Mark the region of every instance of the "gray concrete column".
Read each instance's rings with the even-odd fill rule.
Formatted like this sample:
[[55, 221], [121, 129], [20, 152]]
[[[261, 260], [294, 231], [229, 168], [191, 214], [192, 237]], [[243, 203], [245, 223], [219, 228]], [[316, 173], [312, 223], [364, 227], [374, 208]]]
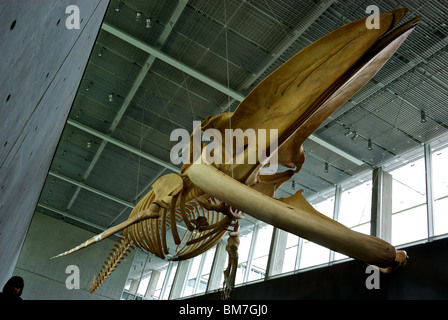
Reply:
[[178, 265], [171, 289], [169, 296], [169, 300], [177, 299], [181, 297], [182, 291], [184, 287], [188, 273], [191, 260], [183, 260], [178, 263]]
[[[0, 283], [4, 284], [12, 274], [26, 237], [37, 203], [78, 87], [108, 5], [109, 0], [47, 0], [45, 1], [0, 1], [0, 35], [2, 47], [0, 58], [0, 97], [1, 101], [0, 114], [1, 123], [0, 128], [0, 230], [2, 247], [0, 251]], [[68, 29], [65, 24], [67, 17], [66, 8], [71, 5], [77, 5], [82, 17], [79, 29]]]
[[[338, 221], [339, 221], [340, 206], [341, 200], [342, 191], [342, 187], [339, 183], [335, 188], [335, 196], [334, 203], [333, 216], [333, 220]], [[330, 254], [329, 261], [331, 265], [334, 262], [335, 258], [335, 251], [331, 250], [330, 249]]]
[[223, 272], [225, 268], [225, 264], [227, 256], [227, 252], [225, 248], [228, 240], [221, 240], [216, 247], [216, 248], [209, 279], [206, 290], [207, 292], [219, 289], [222, 285]]
[[152, 270], [150, 280], [145, 294], [145, 298], [150, 299], [154, 299], [154, 294], [157, 288], [157, 286], [160, 276], [160, 272], [156, 270]]
[[178, 262], [170, 262], [168, 266], [164, 281], [162, 287], [159, 300], [160, 299], [169, 299], [169, 293], [167, 293], [168, 290], [171, 291], [171, 287], [170, 285], [172, 274], [174, 271], [172, 270], [177, 270], [177, 268]]
[[375, 236], [389, 242], [391, 241], [392, 215], [392, 176], [381, 168], [377, 168], [372, 173], [372, 194], [371, 217], [371, 235]]
[[433, 215], [434, 211], [433, 206], [434, 202], [433, 185], [433, 177], [432, 160], [432, 156], [431, 147], [428, 143], [424, 145], [425, 169], [426, 194], [428, 225], [428, 238], [434, 237], [434, 217]]
[[135, 279], [131, 279], [131, 285], [130, 283], [129, 293], [134, 295], [136, 294], [138, 289], [139, 281]]
[[285, 255], [288, 233], [278, 228], [274, 228], [268, 262], [266, 273], [266, 279], [271, 276], [282, 273]]

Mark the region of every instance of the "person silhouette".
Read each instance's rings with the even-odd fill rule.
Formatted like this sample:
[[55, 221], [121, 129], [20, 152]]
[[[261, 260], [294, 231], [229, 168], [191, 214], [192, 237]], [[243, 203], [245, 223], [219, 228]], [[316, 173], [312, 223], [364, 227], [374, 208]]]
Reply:
[[24, 279], [18, 276], [12, 276], [6, 283], [3, 288], [3, 290], [0, 294], [0, 301], [18, 301], [22, 300], [21, 295], [23, 290], [24, 284]]

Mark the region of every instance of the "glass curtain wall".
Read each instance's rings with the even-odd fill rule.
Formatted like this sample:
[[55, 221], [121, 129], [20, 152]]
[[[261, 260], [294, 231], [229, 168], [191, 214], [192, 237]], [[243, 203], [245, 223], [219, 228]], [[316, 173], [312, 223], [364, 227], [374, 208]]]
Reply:
[[271, 254], [272, 255], [271, 268], [269, 276], [274, 276], [295, 271], [297, 268], [300, 248], [299, 246], [302, 240], [297, 236], [293, 234], [286, 232], [282, 230], [276, 229], [275, 232], [276, 234], [275, 245]]
[[160, 294], [160, 299], [164, 300], [168, 300], [169, 296], [173, 283], [177, 269], [178, 265], [178, 262], [170, 262], [168, 266], [167, 265], [167, 270]]
[[414, 161], [408, 163], [394, 170], [388, 171], [392, 176], [392, 191], [393, 195], [392, 200], [392, 244], [397, 245], [407, 243], [428, 237], [427, 226], [426, 186], [425, 173], [425, 161], [422, 150], [422, 157]]
[[341, 196], [340, 212], [338, 221], [349, 228], [361, 233], [370, 234], [370, 227], [372, 191], [372, 181], [370, 180], [364, 182], [359, 185], [349, 189], [343, 189]]
[[124, 290], [122, 294], [122, 299], [127, 300], [141, 300], [145, 295], [146, 291], [151, 275], [151, 270], [147, 268], [147, 264], [150, 259], [149, 255], [139, 250], [135, 253], [132, 266], [131, 266]]
[[200, 265], [202, 261], [203, 255], [200, 255], [190, 260], [190, 265], [188, 274], [187, 279], [188, 279], [183, 291], [182, 295], [183, 297], [193, 295], [195, 292], [197, 281], [199, 280], [200, 276], [199, 271], [200, 273]]
[[157, 283], [152, 299], [155, 300], [159, 300], [161, 297], [162, 290], [165, 279], [168, 269], [169, 264], [167, 263], [160, 271], [160, 275], [158, 279]]
[[447, 166], [448, 162], [448, 147], [445, 147], [439, 150], [435, 150], [432, 154], [433, 181], [434, 203], [434, 233], [436, 236], [448, 233], [448, 170]]
[[203, 293], [205, 292], [210, 274], [214, 255], [216, 248], [212, 248], [206, 252], [194, 258], [190, 262], [190, 264], [187, 277], [187, 281], [182, 294], [182, 297]]

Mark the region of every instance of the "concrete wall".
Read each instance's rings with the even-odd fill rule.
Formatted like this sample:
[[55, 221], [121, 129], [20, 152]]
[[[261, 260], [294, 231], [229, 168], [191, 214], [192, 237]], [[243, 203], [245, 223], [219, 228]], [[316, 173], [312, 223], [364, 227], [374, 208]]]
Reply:
[[[50, 165], [83, 73], [108, 5], [109, 0], [0, 0], [0, 122], [0, 283], [2, 287], [12, 273], [15, 265]], [[67, 29], [65, 22], [70, 15], [65, 12], [68, 5], [77, 5], [80, 13], [80, 29]]]
[[[117, 267], [95, 294], [90, 294], [88, 290], [92, 278], [98, 274], [115, 241], [107, 239], [94, 245], [67, 256], [54, 259], [50, 258], [75, 246], [92, 237], [95, 234], [37, 212], [33, 219], [13, 274], [24, 278], [25, 286], [22, 296], [23, 300], [77, 300], [120, 299], [133, 259], [135, 251], [130, 253], [126, 260]], [[71, 290], [66, 288], [66, 280], [74, 274], [66, 268], [72, 265], [77, 266], [79, 270], [80, 288]]]

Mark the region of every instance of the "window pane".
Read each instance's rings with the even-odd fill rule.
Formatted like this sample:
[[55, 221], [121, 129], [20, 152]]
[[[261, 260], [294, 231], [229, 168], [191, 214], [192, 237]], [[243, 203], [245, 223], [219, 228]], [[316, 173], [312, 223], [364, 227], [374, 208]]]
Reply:
[[152, 273], [152, 268], [149, 262], [151, 260], [150, 256], [147, 254], [147, 259], [144, 263], [143, 265], [143, 269], [140, 280], [140, 283], [137, 291], [137, 295], [141, 296], [145, 296], [149, 283]]
[[335, 261], [341, 260], [345, 259], [348, 259], [349, 257], [340, 253], [336, 252], [335, 251], [334, 260]]
[[[370, 234], [370, 222], [366, 224], [362, 224], [359, 226], [352, 228], [351, 229], [355, 231], [367, 234]], [[338, 252], [334, 252], [334, 261], [348, 259], [351, 257], [348, 257], [348, 256]]]
[[151, 276], [152, 270], [150, 270], [147, 274], [145, 270], [145, 272], [142, 276], [138, 289], [137, 294], [141, 296], [144, 296], [148, 287], [149, 281]]
[[175, 276], [177, 270], [178, 264], [178, 262], [171, 262], [169, 267], [168, 269], [169, 273], [167, 281], [166, 287], [164, 290], [163, 297], [160, 299], [164, 299], [166, 300], [168, 299]]
[[392, 244], [395, 245], [407, 243], [417, 240], [426, 238], [428, 236], [427, 229], [427, 216], [426, 205], [406, 210], [392, 216]]
[[237, 270], [235, 284], [240, 284], [244, 281], [244, 276], [247, 265], [248, 256], [250, 248], [253, 232], [253, 228], [252, 230], [248, 230], [249, 232], [240, 236], [240, 244], [238, 249], [238, 253], [239, 257], [238, 260], [238, 268]]
[[393, 197], [392, 212], [394, 213], [419, 205], [426, 203], [426, 193], [425, 170], [425, 163], [423, 158], [422, 158], [390, 172], [393, 178]]
[[353, 230], [362, 233], [366, 234], [370, 234], [371, 230], [371, 224], [370, 222], [368, 223], [364, 223], [355, 227], [351, 229]]
[[448, 233], [448, 197], [446, 197], [435, 201], [434, 208], [434, 234], [437, 235]]
[[270, 247], [272, 236], [273, 229], [272, 225], [268, 225], [264, 224], [258, 228], [257, 239], [254, 250], [251, 267], [248, 277], [248, 281], [251, 281], [259, 279], [263, 279], [265, 276]]
[[392, 244], [396, 245], [406, 243], [425, 238], [428, 236], [427, 231], [426, 189], [425, 174], [425, 165], [424, 158], [421, 158], [397, 169], [390, 172], [393, 178], [392, 187]]
[[123, 289], [126, 294], [123, 298], [128, 300], [141, 299], [139, 298], [145, 295], [152, 269], [151, 271], [149, 264], [147, 263], [150, 259], [148, 254], [140, 250], [137, 250], [134, 255], [133, 262], [128, 275], [124, 289]]
[[[339, 222], [353, 230], [359, 232], [366, 234], [370, 234], [371, 205], [372, 193], [372, 182], [370, 181], [363, 182], [359, 185], [355, 187], [346, 189], [344, 187], [341, 196], [341, 200], [338, 221]], [[334, 252], [334, 261], [340, 260], [349, 258], [347, 256], [338, 252]]]
[[321, 213], [331, 218], [333, 218], [334, 206], [334, 197], [332, 197], [317, 203], [313, 205], [314, 208]]
[[448, 160], [448, 148], [438, 151], [434, 152], [432, 157], [433, 173], [433, 181], [434, 203], [434, 234], [437, 235], [448, 233], [448, 172], [447, 168]]
[[208, 282], [210, 274], [214, 256], [215, 255], [216, 247], [210, 249], [202, 255], [205, 255], [200, 277], [200, 282], [196, 291], [195, 294], [202, 293], [206, 291], [206, 289]]
[[203, 255], [199, 255], [194, 258], [193, 259], [190, 263], [189, 273], [187, 278], [187, 282], [186, 284], [182, 295], [183, 297], [188, 296], [194, 294], [194, 289], [197, 279], [200, 263]]
[[294, 271], [296, 266], [296, 262], [298, 250], [299, 237], [293, 234], [287, 232], [277, 228], [276, 233], [277, 231], [276, 243], [274, 249], [271, 266], [270, 275], [271, 276]]
[[[371, 229], [371, 224], [370, 222], [368, 223], [364, 223], [358, 226], [351, 228], [353, 230], [362, 233], [366, 234], [370, 234], [371, 232], [370, 227]], [[334, 261], [336, 261], [351, 258], [346, 255], [342, 254], [338, 252], [335, 252], [334, 259]]]
[[284, 260], [282, 268], [282, 272], [284, 273], [294, 271], [296, 268], [296, 262], [297, 258], [298, 250], [299, 237], [295, 235], [291, 234], [288, 234]]
[[165, 267], [162, 269], [158, 271], [160, 271], [160, 275], [157, 283], [155, 292], [154, 293], [153, 299], [158, 300], [160, 297], [160, 293], [161, 295], [162, 288], [167, 272], [169, 263], [167, 263]]
[[[300, 269], [329, 262], [330, 253], [329, 249], [312, 242], [304, 238], [301, 252], [300, 261], [299, 267]], [[333, 219], [334, 205], [334, 197], [332, 197], [317, 203], [312, 206], [321, 213]]]
[[309, 267], [329, 262], [330, 251], [329, 249], [319, 245], [307, 240], [303, 239], [303, 244], [301, 257], [300, 262], [300, 269]]
[[[339, 217], [338, 221], [348, 227], [352, 229], [362, 224], [369, 223], [371, 216], [371, 203], [372, 185], [371, 181], [367, 181], [353, 188], [348, 189], [343, 191], [341, 195], [341, 201], [340, 208]], [[370, 234], [370, 227], [369, 229], [366, 234]], [[363, 231], [363, 229], [357, 231]]]

